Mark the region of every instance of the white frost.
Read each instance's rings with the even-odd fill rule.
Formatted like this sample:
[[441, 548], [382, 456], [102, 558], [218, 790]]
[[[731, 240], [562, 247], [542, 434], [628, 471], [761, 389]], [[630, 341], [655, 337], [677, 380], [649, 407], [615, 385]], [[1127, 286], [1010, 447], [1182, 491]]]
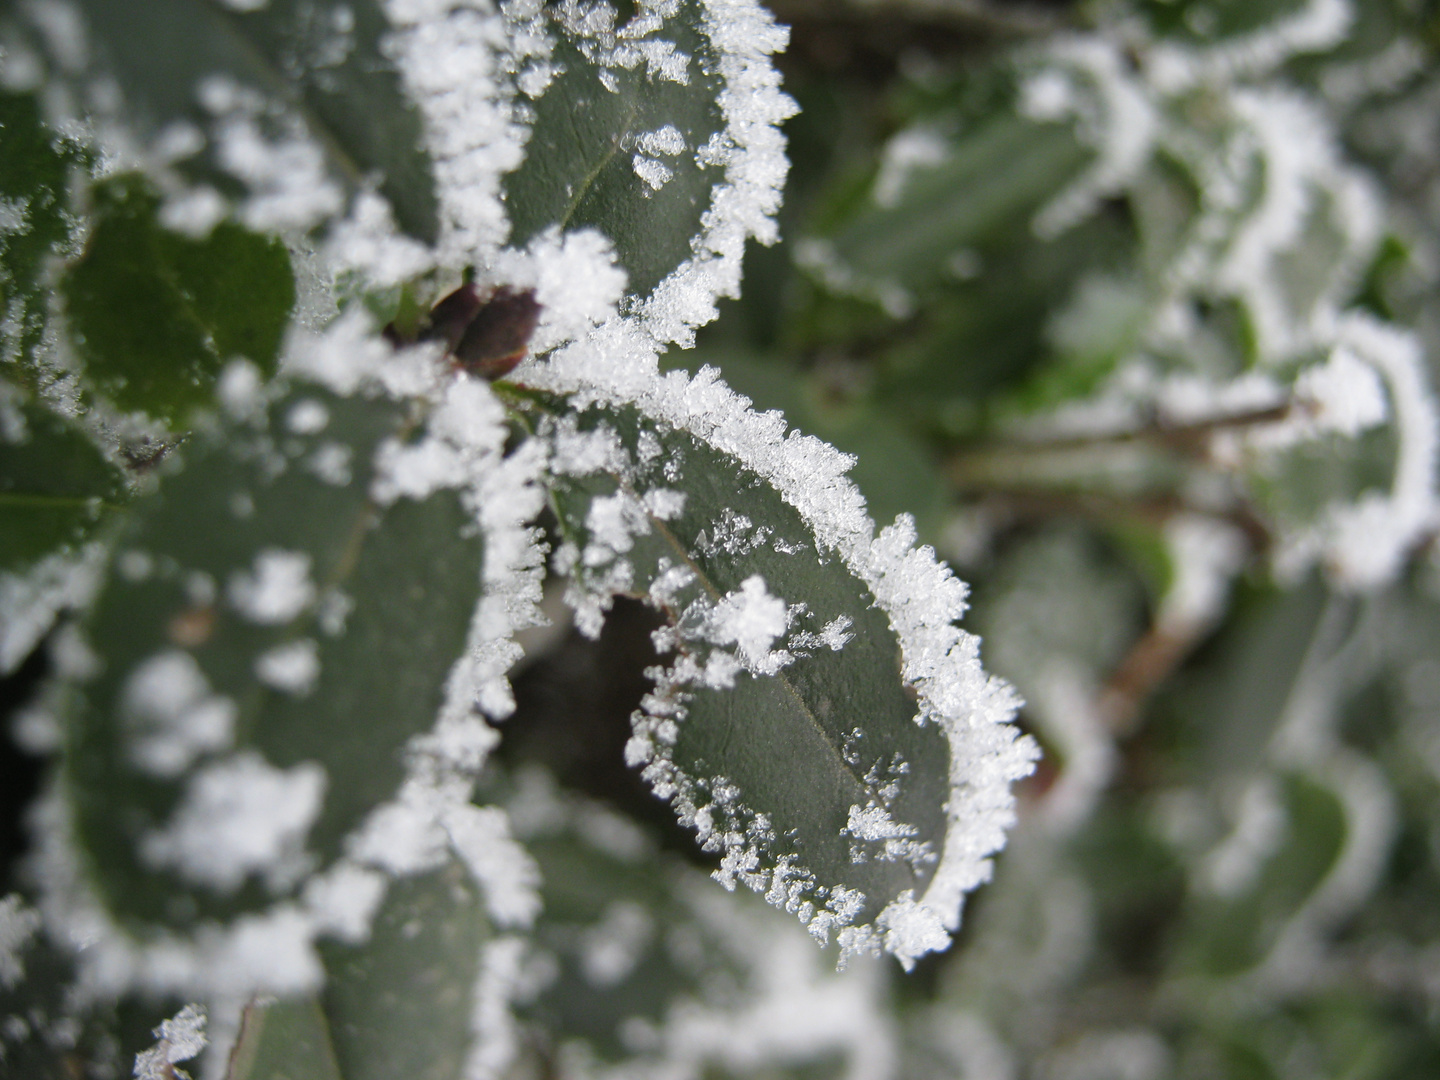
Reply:
[[205, 753], [229, 748], [238, 711], [233, 699], [215, 693], [192, 655], [174, 648], [147, 659], [128, 676], [121, 693], [120, 710], [130, 735], [129, 756], [139, 767], [157, 776], [176, 777], [198, 757]]
[[188, 1072], [174, 1068], [174, 1064], [195, 1058], [208, 1045], [205, 1033], [207, 1017], [204, 1007], [191, 1004], [186, 1006], [172, 1018], [163, 1022], [153, 1033], [159, 1041], [155, 1046], [136, 1055], [133, 1074], [136, 1080], [171, 1080], [176, 1077], [188, 1079]]
[[308, 553], [268, 547], [256, 555], [252, 570], [235, 572], [230, 579], [226, 593], [232, 605], [250, 620], [263, 624], [283, 624], [295, 618], [315, 600], [315, 586], [310, 577], [312, 559]]
[[326, 782], [322, 767], [309, 762], [283, 770], [270, 765], [256, 751], [245, 750], [196, 772], [167, 826], [144, 835], [139, 850], [151, 866], [173, 868], [188, 880], [224, 892], [233, 892], [251, 873], [260, 873], [275, 883], [291, 880], [307, 867], [303, 850], [305, 837], [318, 814]]
[[320, 665], [317, 642], [313, 639], [306, 638], [274, 647], [261, 654], [255, 661], [255, 673], [260, 680], [275, 689], [300, 697], [308, 696], [320, 675]]

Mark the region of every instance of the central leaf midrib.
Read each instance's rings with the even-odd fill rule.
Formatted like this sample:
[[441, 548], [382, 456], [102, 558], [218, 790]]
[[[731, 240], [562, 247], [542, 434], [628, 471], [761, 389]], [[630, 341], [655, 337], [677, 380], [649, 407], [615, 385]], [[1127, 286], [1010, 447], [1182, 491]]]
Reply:
[[576, 192], [560, 217], [558, 225], [562, 231], [567, 228], [580, 205], [593, 187], [601, 172], [615, 159], [625, 138], [632, 133], [632, 125], [637, 115], [637, 107], [633, 99], [627, 104], [627, 112], [618, 132], [612, 139], [609, 146], [596, 163], [582, 178]]
[[[778, 681], [793, 699], [802, 714], [820, 734], [824, 743], [832, 752], [843, 774], [849, 776], [867, 799], [871, 796], [868, 785], [854, 772], [853, 768], [833, 742], [829, 733], [810, 707], [796, 686], [786, 675], [784, 667], [772, 675], [765, 677]], [[695, 574], [704, 587], [716, 602], [725, 596], [706, 572], [698, 565], [665, 522], [651, 514], [647, 513], [647, 517], [656, 530]]]

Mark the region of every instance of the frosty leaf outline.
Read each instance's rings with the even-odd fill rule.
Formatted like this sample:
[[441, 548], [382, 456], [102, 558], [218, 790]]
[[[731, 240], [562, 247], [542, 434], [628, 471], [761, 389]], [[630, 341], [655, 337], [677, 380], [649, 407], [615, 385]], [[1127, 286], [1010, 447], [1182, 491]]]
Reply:
[[[524, 162], [528, 130], [521, 92], [530, 78], [543, 89], [551, 48], [537, 7], [526, 0], [510, 0], [492, 14], [457, 7], [441, 21], [416, 0], [388, 0], [386, 10], [398, 29], [392, 45], [408, 90], [425, 117], [426, 139], [435, 166], [441, 210], [441, 234], [436, 255], [439, 265], [454, 270], [473, 265], [484, 280], [519, 252], [502, 246], [514, 240], [501, 194], [504, 178]], [[699, 233], [690, 241], [690, 257], [667, 274], [647, 297], [629, 296], [626, 305], [657, 341], [690, 345], [695, 328], [715, 318], [719, 297], [737, 295], [746, 240], [773, 243], [778, 235], [774, 219], [788, 167], [779, 123], [795, 113], [795, 103], [779, 89], [780, 78], [769, 58], [787, 44], [788, 32], [755, 0], [699, 0], [702, 34], [716, 50], [721, 87], [717, 103], [725, 125], [705, 154], [724, 167], [723, 179], [713, 185]], [[530, 249], [550, 231], [561, 244], [594, 228], [567, 230], [567, 221], [536, 228], [525, 242]], [[463, 62], [468, 77], [458, 85], [446, 75]], [[492, 42], [508, 35], [518, 46], [496, 51]], [[663, 0], [654, 6], [660, 12], [679, 5]]]
[[[808, 525], [817, 551], [833, 554], [868, 589], [902, 644], [902, 680], [916, 692], [919, 717], [940, 726], [950, 746], [950, 795], [946, 803], [947, 827], [935, 872], [923, 895], [890, 897], [874, 925], [845, 926], [839, 938], [843, 956], [886, 949], [909, 967], [919, 955], [945, 946], [958, 923], [963, 894], [989, 878], [989, 856], [1003, 846], [1005, 829], [1014, 821], [1010, 783], [1030, 772], [1038, 750], [1009, 724], [1019, 701], [1006, 683], [985, 674], [978, 661], [978, 640], [952, 624], [965, 611], [965, 586], [936, 560], [930, 548], [916, 548], [913, 523], [902, 517], [876, 535], [858, 489], [844, 476], [851, 459], [815, 438], [789, 432], [780, 413], [757, 414], [708, 367], [692, 378], [683, 372], [659, 373], [654, 341], [632, 320], [616, 320], [516, 373], [527, 385], [567, 396], [570, 408], [580, 414], [591, 406], [632, 407], [651, 422], [689, 434], [768, 482]], [[746, 884], [759, 889], [759, 874]]]
[[[465, 868], [480, 889], [494, 925], [523, 926], [534, 916], [534, 867], [510, 838], [502, 812], [469, 805], [475, 774], [497, 737], [476, 715], [504, 716], [513, 706], [503, 674], [515, 657], [514, 628], [536, 620], [539, 555], [529, 520], [539, 508], [538, 455], [527, 450], [500, 457], [504, 441], [503, 411], [486, 386], [450, 370], [428, 349], [399, 354], [369, 329], [368, 320], [352, 313], [317, 335], [297, 335], [285, 358], [285, 378], [266, 389], [243, 367], [232, 368], [221, 389], [232, 423], [242, 423], [293, 387], [312, 413], [306, 389], [395, 400], [401, 407], [430, 409], [409, 445], [419, 456], [407, 464], [381, 445], [375, 457], [382, 468], [370, 498], [424, 497], [430, 490], [458, 489], [476, 528], [487, 537], [478, 599], [468, 618], [463, 654], [449, 661], [437, 717], [405, 746], [403, 780], [390, 798], [373, 807], [342, 842], [343, 852], [318, 874], [305, 873], [281, 898], [223, 921], [203, 920], [188, 930], [122, 924], [93, 875], [62, 784], [43, 795], [37, 814], [38, 872], [47, 924], [63, 937], [92, 944], [80, 957], [79, 986], [87, 999], [108, 999], [134, 989], [174, 994], [233, 1010], [254, 992], [293, 994], [316, 990], [325, 976], [314, 943], [323, 937], [362, 942], [390, 877], [410, 877], [452, 858]], [[280, 605], [281, 574], [259, 569], [252, 593], [235, 597], [263, 620], [287, 617], [294, 604]], [[78, 639], [60, 673], [80, 685], [95, 672]], [[282, 420], [292, 431], [310, 428], [316, 421], [297, 405]], [[489, 424], [466, 424], [474, 402], [488, 402]], [[209, 744], [183, 750], [177, 764], [183, 771]]]

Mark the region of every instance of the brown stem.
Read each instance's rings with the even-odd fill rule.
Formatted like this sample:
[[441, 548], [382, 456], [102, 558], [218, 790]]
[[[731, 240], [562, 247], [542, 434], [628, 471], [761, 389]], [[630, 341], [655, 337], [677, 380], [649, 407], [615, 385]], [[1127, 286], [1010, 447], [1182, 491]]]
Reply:
[[1016, 457], [1065, 451], [1147, 443], [1192, 456], [1205, 456], [1211, 436], [1226, 431], [1240, 431], [1247, 428], [1280, 422], [1290, 417], [1296, 406], [1292, 401], [1278, 405], [1185, 423], [1170, 423], [1157, 415], [1141, 426], [1125, 430], [1082, 435], [1070, 435], [982, 444], [956, 453], [950, 459], [952, 471], [963, 473], [975, 471], [972, 462], [983, 462], [1006, 456]]
[[1144, 705], [1157, 688], [1174, 673], [1199, 642], [1202, 628], [1199, 624], [1189, 624], [1182, 628], [1168, 627], [1157, 623], [1152, 625], [1132, 646], [1115, 670], [1096, 702], [1099, 713], [1111, 731], [1119, 737], [1135, 732]]
[[1009, 490], [990, 488], [977, 491], [984, 506], [998, 510], [1004, 516], [1024, 520], [1042, 520], [1064, 517], [1080, 518], [1110, 524], [1128, 519], [1159, 527], [1181, 513], [1197, 513], [1222, 520], [1243, 532], [1255, 552], [1268, 551], [1273, 541], [1269, 529], [1250, 507], [1240, 503], [1228, 508], [1197, 508], [1179, 496], [1171, 494], [1150, 495], [1127, 498], [1107, 494], [1040, 490]]

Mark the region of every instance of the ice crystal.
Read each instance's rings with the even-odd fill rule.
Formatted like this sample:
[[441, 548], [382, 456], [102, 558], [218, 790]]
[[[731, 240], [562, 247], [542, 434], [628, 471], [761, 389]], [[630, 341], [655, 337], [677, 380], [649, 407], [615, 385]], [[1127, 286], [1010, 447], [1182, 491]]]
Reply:
[[130, 673], [122, 693], [121, 711], [131, 732], [130, 757], [142, 768], [158, 776], [176, 776], [183, 772], [199, 754], [229, 748], [238, 711], [234, 701], [214, 693], [191, 654], [171, 649], [150, 658]]
[[195, 1005], [187, 1005], [173, 1017], [163, 1022], [153, 1033], [159, 1041], [155, 1046], [136, 1055], [133, 1074], [136, 1080], [171, 1080], [175, 1077], [188, 1078], [188, 1072], [174, 1068], [175, 1064], [189, 1060], [197, 1056], [207, 1045], [205, 1031], [207, 1019], [205, 1008]]

